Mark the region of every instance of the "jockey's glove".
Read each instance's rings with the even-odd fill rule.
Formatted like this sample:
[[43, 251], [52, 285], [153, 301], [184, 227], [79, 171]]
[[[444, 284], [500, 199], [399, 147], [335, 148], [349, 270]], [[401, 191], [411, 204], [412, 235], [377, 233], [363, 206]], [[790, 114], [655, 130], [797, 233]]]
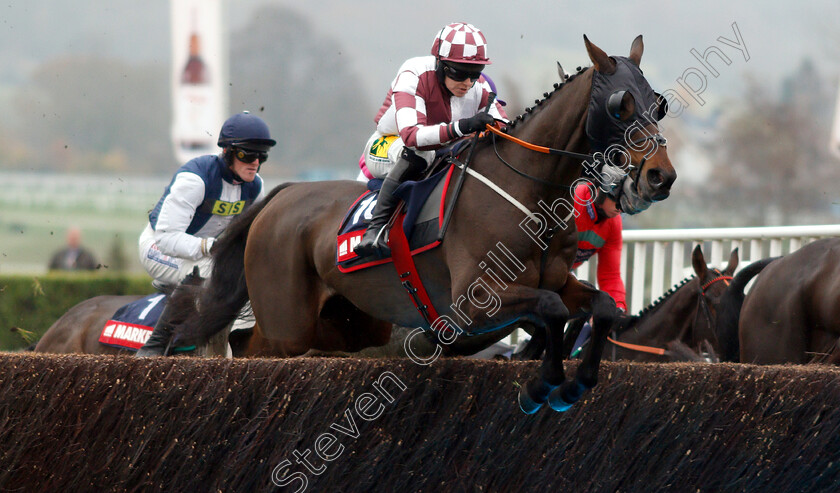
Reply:
[[486, 125], [492, 125], [495, 121], [494, 117], [487, 113], [481, 112], [469, 118], [464, 118], [458, 121], [458, 127], [462, 135], [466, 135], [475, 132], [480, 131], [485, 129]]

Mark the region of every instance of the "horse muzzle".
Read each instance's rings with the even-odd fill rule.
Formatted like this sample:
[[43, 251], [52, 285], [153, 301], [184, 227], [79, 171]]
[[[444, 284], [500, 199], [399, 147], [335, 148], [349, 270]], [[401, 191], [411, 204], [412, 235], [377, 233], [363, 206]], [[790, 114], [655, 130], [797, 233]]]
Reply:
[[642, 197], [653, 202], [664, 200], [669, 197], [671, 187], [676, 179], [676, 173], [672, 167], [670, 171], [658, 168], [653, 168], [646, 171], [640, 185], [639, 190]]

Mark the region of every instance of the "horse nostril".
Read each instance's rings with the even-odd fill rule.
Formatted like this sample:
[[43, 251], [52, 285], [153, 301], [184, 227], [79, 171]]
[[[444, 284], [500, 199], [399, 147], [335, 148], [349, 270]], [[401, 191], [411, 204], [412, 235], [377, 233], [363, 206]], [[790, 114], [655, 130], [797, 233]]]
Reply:
[[660, 188], [664, 184], [665, 180], [664, 176], [659, 170], [653, 169], [648, 171], [647, 175], [647, 179], [649, 184], [652, 188]]

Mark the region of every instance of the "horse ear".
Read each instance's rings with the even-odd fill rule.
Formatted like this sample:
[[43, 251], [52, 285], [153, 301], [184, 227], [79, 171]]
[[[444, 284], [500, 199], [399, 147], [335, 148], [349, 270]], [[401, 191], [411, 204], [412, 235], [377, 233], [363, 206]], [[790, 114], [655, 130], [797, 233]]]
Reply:
[[557, 69], [561, 82], [566, 80], [567, 76], [562, 66], [558, 60], [557, 65]]
[[615, 72], [616, 66], [614, 61], [601, 49], [589, 41], [586, 35], [584, 35], [584, 40], [587, 51], [595, 69], [599, 72], [609, 75]]
[[739, 255], [738, 250], [737, 246], [732, 252], [727, 266], [722, 273], [728, 276], [732, 276], [737, 268], [739, 261]]
[[634, 40], [631, 46], [630, 53], [628, 58], [639, 67], [644, 49], [643, 37], [639, 34]]
[[698, 278], [703, 278], [706, 274], [708, 270], [705, 259], [703, 255], [701, 246], [699, 243], [695, 248], [692, 253], [692, 265], [696, 274], [697, 274]]

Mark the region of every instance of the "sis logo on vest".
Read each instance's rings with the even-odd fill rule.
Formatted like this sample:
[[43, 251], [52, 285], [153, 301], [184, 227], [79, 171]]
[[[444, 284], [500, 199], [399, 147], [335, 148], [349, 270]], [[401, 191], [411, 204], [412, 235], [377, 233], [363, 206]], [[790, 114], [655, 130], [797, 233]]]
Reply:
[[242, 200], [234, 202], [228, 202], [220, 200], [216, 200], [212, 208], [212, 214], [216, 215], [225, 216], [237, 215], [244, 211], [246, 201]]

